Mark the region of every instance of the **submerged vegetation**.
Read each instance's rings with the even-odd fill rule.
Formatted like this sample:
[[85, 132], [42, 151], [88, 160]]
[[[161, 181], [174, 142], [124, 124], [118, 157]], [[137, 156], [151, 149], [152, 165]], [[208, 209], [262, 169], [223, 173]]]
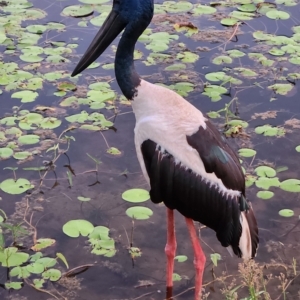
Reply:
[[[5, 0], [0, 2], [0, 158], [1, 166], [0, 191], [0, 297], [6, 299], [31, 299], [41, 297], [56, 299], [99, 299], [99, 294], [105, 299], [163, 299], [165, 259], [161, 253], [164, 246], [164, 208], [150, 203], [147, 188], [142, 178], [133, 149], [132, 130], [134, 121], [130, 105], [117, 88], [114, 75], [114, 56], [116, 44], [112, 45], [104, 58], [92, 64], [84, 74], [71, 78], [70, 73], [95, 32], [103, 23], [111, 8], [111, 0], [47, 1]], [[139, 39], [135, 53], [136, 66], [146, 79], [174, 90], [198, 107], [217, 123], [228, 138], [235, 138], [246, 179], [247, 191], [257, 215], [260, 229], [261, 243], [256, 262], [234, 262], [222, 247], [213, 244], [210, 232], [205, 228], [199, 228], [207, 256], [211, 258], [206, 267], [204, 299], [280, 300], [300, 298], [299, 263], [299, 207], [300, 175], [298, 166], [300, 147], [300, 113], [297, 93], [300, 58], [300, 36], [299, 3], [295, 0], [276, 0], [271, 2], [255, 0], [204, 1], [155, 1], [155, 14], [152, 24]], [[192, 254], [186, 245], [184, 229], [178, 225], [178, 250], [174, 275], [176, 300], [192, 297], [193, 281], [191, 277]], [[87, 270], [84, 276], [78, 275]]]

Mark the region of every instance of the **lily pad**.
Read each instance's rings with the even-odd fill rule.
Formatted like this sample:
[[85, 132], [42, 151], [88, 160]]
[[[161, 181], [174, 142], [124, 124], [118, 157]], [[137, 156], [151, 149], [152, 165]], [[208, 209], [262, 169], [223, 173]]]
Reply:
[[285, 217], [290, 217], [294, 216], [294, 211], [290, 209], [283, 209], [278, 212], [280, 216]]
[[57, 269], [50, 269], [46, 270], [46, 271], [42, 273], [42, 277], [45, 279], [49, 279], [51, 281], [56, 281], [60, 279], [61, 275], [61, 271]]
[[212, 61], [213, 63], [218, 65], [225, 64], [231, 64], [232, 62], [232, 58], [228, 56], [223, 55], [215, 57]]
[[248, 148], [243, 148], [239, 149], [239, 155], [243, 157], [254, 157], [252, 156], [256, 155], [256, 151], [252, 149]]
[[5, 159], [6, 159], [12, 156], [13, 154], [13, 150], [10, 148], [0, 148], [0, 158]]
[[29, 145], [38, 143], [40, 138], [38, 135], [30, 134], [26, 135], [24, 135], [19, 137], [18, 139], [18, 143], [22, 144], [23, 145]]
[[139, 206], [135, 206], [130, 208], [129, 207], [126, 211], [126, 214], [130, 217], [137, 220], [144, 220], [148, 219], [153, 215], [153, 211], [150, 209], [146, 207]]
[[122, 199], [129, 202], [136, 203], [144, 202], [150, 199], [150, 196], [148, 191], [147, 190], [135, 188], [136, 189], [132, 189], [125, 191], [122, 195]]
[[300, 192], [300, 180], [296, 179], [288, 179], [281, 182], [280, 187], [282, 189], [289, 192]]
[[279, 19], [284, 20], [289, 19], [290, 16], [289, 13], [282, 11], [277, 10], [273, 9], [275, 10], [269, 10], [266, 14], [267, 17], [271, 19]]
[[30, 90], [25, 90], [17, 92], [16, 92], [11, 95], [12, 98], [22, 99], [21, 100], [22, 103], [32, 102], [38, 97], [38, 93]]
[[89, 16], [93, 14], [93, 7], [89, 5], [72, 5], [64, 8], [61, 14], [64, 16], [69, 16], [78, 18], [79, 17], [85, 17]]
[[179, 262], [184, 262], [189, 258], [185, 255], [179, 255], [174, 258], [174, 259], [178, 261]]
[[276, 175], [276, 171], [272, 168], [268, 166], [260, 166], [256, 168], [255, 171], [258, 176], [265, 177], [275, 177]]
[[94, 227], [91, 222], [84, 220], [78, 219], [76, 220], [71, 220], [64, 224], [63, 227], [63, 232], [67, 235], [71, 237], [79, 237], [80, 235], [84, 236], [88, 236], [94, 229]]
[[260, 191], [257, 193], [257, 197], [265, 200], [271, 199], [274, 195], [274, 193], [270, 191]]
[[26, 191], [32, 188], [33, 186], [27, 179], [23, 178], [20, 178], [16, 180], [12, 179], [7, 179], [1, 182], [0, 187], [3, 191], [9, 194], [21, 194]]
[[15, 247], [7, 247], [9, 248], [5, 248], [3, 252], [0, 252], [0, 261], [3, 267], [12, 267], [21, 265], [27, 261], [29, 257], [29, 254], [22, 252], [18, 252], [18, 249]]

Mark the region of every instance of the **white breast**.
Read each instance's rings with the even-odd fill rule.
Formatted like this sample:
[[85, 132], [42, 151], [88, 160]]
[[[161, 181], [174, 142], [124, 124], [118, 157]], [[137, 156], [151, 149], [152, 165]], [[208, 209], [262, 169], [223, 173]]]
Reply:
[[141, 145], [145, 140], [149, 139], [158, 144], [169, 152], [178, 162], [205, 178], [213, 184], [216, 184], [224, 192], [229, 192], [235, 195], [240, 195], [239, 191], [228, 190], [223, 184], [221, 180], [213, 173], [206, 173], [203, 163], [197, 151], [187, 143], [186, 136], [191, 135], [197, 132], [200, 126], [206, 129], [206, 119], [202, 113], [178, 94], [166, 88], [152, 84], [142, 80], [132, 105], [136, 117], [135, 136], [135, 143], [138, 159], [145, 177], [149, 184], [149, 180], [141, 151]]

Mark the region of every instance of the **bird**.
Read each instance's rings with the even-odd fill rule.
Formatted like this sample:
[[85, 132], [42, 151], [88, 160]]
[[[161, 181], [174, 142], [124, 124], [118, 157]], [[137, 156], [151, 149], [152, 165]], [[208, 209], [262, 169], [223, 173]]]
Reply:
[[93, 40], [75, 68], [71, 76], [75, 76], [83, 71], [102, 54], [124, 29], [116, 51], [114, 68], [116, 79], [120, 89], [126, 98], [131, 101], [136, 121], [134, 132], [134, 141], [138, 160], [143, 174], [150, 187], [150, 193], [151, 201], [155, 203], [164, 203], [167, 211], [167, 242], [165, 248], [167, 260], [166, 277], [167, 297], [172, 296], [174, 261], [177, 245], [175, 234], [174, 210], [178, 211], [185, 218], [194, 252], [195, 282], [195, 300], [200, 299], [202, 290], [202, 281], [206, 258], [200, 244], [194, 222], [199, 222], [214, 230], [217, 238], [222, 246], [226, 247], [239, 257], [250, 259], [255, 257], [259, 240], [257, 223], [251, 203], [247, 200], [245, 192], [245, 177], [237, 155], [227, 142], [226, 138], [217, 128], [203, 113], [177, 93], [162, 86], [156, 85], [146, 81], [136, 71], [133, 55], [136, 43], [139, 37], [151, 22], [154, 12], [154, 0], [114, 0], [111, 11]]

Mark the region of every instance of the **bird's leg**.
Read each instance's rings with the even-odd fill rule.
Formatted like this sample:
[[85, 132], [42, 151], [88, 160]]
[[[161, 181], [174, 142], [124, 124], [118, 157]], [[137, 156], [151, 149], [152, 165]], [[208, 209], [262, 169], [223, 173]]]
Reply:
[[167, 243], [165, 248], [165, 252], [167, 257], [167, 278], [166, 276], [167, 282], [167, 299], [170, 299], [172, 296], [173, 278], [174, 264], [174, 259], [176, 251], [177, 246], [175, 234], [174, 214], [173, 210], [167, 208]]
[[196, 273], [195, 282], [195, 300], [199, 300], [201, 296], [202, 288], [202, 279], [205, 265], [206, 259], [205, 255], [200, 245], [199, 239], [198, 239], [195, 227], [192, 219], [186, 218], [186, 222], [189, 232], [194, 251], [194, 264]]

